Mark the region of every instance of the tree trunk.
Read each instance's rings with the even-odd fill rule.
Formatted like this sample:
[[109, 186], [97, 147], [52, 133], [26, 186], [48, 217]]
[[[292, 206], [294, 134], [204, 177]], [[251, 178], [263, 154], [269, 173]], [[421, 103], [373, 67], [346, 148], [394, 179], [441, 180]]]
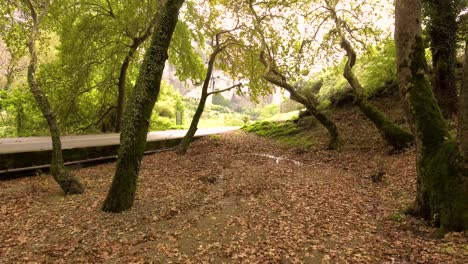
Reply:
[[298, 93], [293, 86], [285, 82], [277, 80], [268, 76], [264, 76], [268, 81], [285, 89], [290, 93], [290, 98], [295, 101], [304, 105], [309, 112], [326, 128], [329, 134], [329, 138], [328, 149], [338, 149], [339, 145], [339, 135], [338, 130], [335, 123], [319, 110], [317, 108], [313, 102], [308, 98]]
[[152, 27], [154, 26], [154, 22], [152, 22], [145, 32], [141, 37], [135, 38], [134, 37], [133, 42], [130, 47], [129, 51], [124, 60], [121, 66], [120, 71], [118, 83], [118, 98], [116, 110], [116, 119], [114, 132], [119, 133], [122, 125], [122, 118], [125, 110], [126, 96], [126, 86], [127, 74], [130, 63], [134, 56], [140, 45], [143, 44], [150, 35]]
[[414, 134], [416, 139], [417, 161], [417, 194], [413, 209], [413, 213], [426, 219], [441, 227], [441, 230], [463, 230], [468, 228], [468, 184], [467, 176], [462, 173], [460, 161], [460, 152], [455, 141], [451, 138], [446, 124], [427, 78], [427, 64], [425, 58], [423, 42], [421, 35], [421, 0], [397, 0], [395, 13], [396, 19], [395, 39], [397, 51], [398, 74], [400, 89], [403, 97], [407, 103], [409, 118], [413, 124]]
[[220, 50], [216, 49], [211, 55], [208, 63], [208, 67], [202, 87], [202, 91], [201, 95], [200, 100], [195, 113], [193, 117], [189, 128], [186, 134], [179, 145], [177, 151], [178, 154], [182, 155], [186, 154], [188, 148], [190, 144], [193, 140], [195, 134], [198, 128], [198, 124], [201, 117], [203, 113], [205, 107], [206, 101], [209, 95], [208, 92], [209, 85], [213, 70], [214, 64], [217, 54], [219, 54]]
[[21, 104], [17, 104], [19, 105], [16, 105], [16, 109], [17, 113], [16, 114], [16, 136], [19, 137], [22, 135], [23, 127], [23, 122], [24, 110]]
[[126, 57], [125, 58], [121, 66], [120, 71], [118, 83], [118, 98], [116, 110], [116, 114], [115, 127], [114, 132], [119, 133], [121, 129], [121, 127], [122, 119], [125, 107], [126, 89], [126, 82], [127, 72], [130, 62], [131, 58], [133, 55], [130, 50]]
[[47, 5], [41, 11], [39, 17], [30, 0], [27, 3], [31, 13], [33, 23], [29, 37], [28, 46], [30, 57], [30, 62], [28, 68], [27, 76], [29, 87], [40, 109], [48, 124], [52, 142], [52, 155], [50, 167], [50, 171], [55, 180], [60, 186], [66, 195], [71, 194], [80, 194], [84, 192], [84, 187], [72, 174], [68, 172], [64, 165], [62, 153], [60, 134], [59, 128], [57, 124], [55, 115], [44, 92], [42, 90], [36, 79], [37, 61], [37, 54], [35, 46], [37, 37], [39, 33], [40, 23], [41, 17], [46, 13]]
[[159, 94], [163, 70], [168, 56], [167, 52], [178, 18], [179, 10], [185, 0], [168, 0], [162, 2], [159, 11], [158, 17], [151, 44], [146, 51], [145, 55], [135, 87], [127, 109], [124, 115], [122, 130], [120, 138], [121, 145], [119, 151], [115, 174], [109, 191], [102, 207], [102, 211], [113, 212], [121, 212], [130, 209], [133, 204], [136, 191], [137, 179], [142, 158], [145, 148], [148, 129], [152, 110]]
[[456, 113], [458, 104], [457, 103], [456, 78], [455, 75], [456, 57], [457, 41], [456, 37], [457, 29], [457, 12], [455, 4], [453, 0], [424, 0], [424, 7], [429, 19], [428, 31], [431, 41], [431, 47], [433, 67], [434, 72], [432, 81], [433, 89], [444, 116], [449, 117]]
[[345, 37], [341, 35], [341, 45], [347, 53], [348, 60], [344, 69], [343, 75], [346, 79], [352, 88], [355, 96], [354, 102], [369, 120], [371, 120], [385, 141], [396, 150], [400, 150], [406, 148], [414, 142], [414, 136], [397, 125], [374, 106], [366, 100], [361, 84], [352, 71], [352, 67], [354, 66], [356, 59], [356, 54], [351, 45]]
[[334, 122], [321, 112], [317, 109], [316, 104], [312, 101], [313, 99], [307, 97], [297, 92], [295, 88], [287, 82], [285, 77], [281, 76], [280, 72], [271, 66], [271, 65], [265, 57], [265, 53], [262, 52], [260, 55], [260, 61], [266, 68], [265, 72], [263, 76], [267, 81], [282, 88], [286, 90], [290, 93], [290, 99], [299, 103], [303, 105], [327, 130], [329, 134], [329, 138], [328, 149], [338, 149], [339, 145], [339, 135], [338, 130]]
[[465, 173], [468, 173], [468, 41], [466, 41], [465, 46], [465, 55], [463, 69], [462, 84], [460, 92], [459, 120], [458, 125], [458, 142], [463, 159], [463, 168]]

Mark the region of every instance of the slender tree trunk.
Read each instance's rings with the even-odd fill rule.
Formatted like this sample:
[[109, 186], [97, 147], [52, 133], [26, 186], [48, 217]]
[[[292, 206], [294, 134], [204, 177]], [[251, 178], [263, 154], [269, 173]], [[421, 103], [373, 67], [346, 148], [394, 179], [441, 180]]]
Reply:
[[16, 134], [19, 138], [22, 134], [23, 128], [23, 122], [24, 110], [21, 104], [17, 104], [19, 105], [16, 105], [16, 112], [17, 110], [16, 117]]
[[52, 155], [50, 171], [56, 181], [60, 186], [66, 195], [69, 194], [80, 194], [84, 192], [84, 186], [65, 168], [62, 153], [60, 134], [55, 115], [44, 92], [42, 90], [36, 79], [37, 61], [37, 54], [35, 44], [39, 31], [41, 17], [45, 14], [47, 6], [43, 8], [39, 17], [35, 9], [30, 0], [28, 0], [27, 3], [30, 10], [33, 22], [29, 38], [28, 46], [31, 59], [28, 68], [27, 76], [29, 87], [43, 115], [47, 121], [52, 141]]
[[151, 30], [154, 25], [155, 18], [142, 36], [134, 39], [132, 44], [130, 47], [129, 51], [121, 65], [118, 83], [118, 98], [116, 110], [115, 132], [118, 133], [120, 132], [122, 124], [122, 118], [125, 110], [126, 98], [126, 88], [127, 74], [130, 63], [138, 49], [140, 45], [144, 43], [148, 38], [151, 34]]
[[130, 61], [133, 56], [132, 50], [131, 49], [125, 58], [121, 66], [120, 71], [118, 83], [118, 98], [116, 110], [116, 119], [114, 132], [119, 133], [121, 129], [121, 127], [122, 119], [125, 107], [126, 91], [126, 82], [127, 72], [130, 62]]
[[179, 10], [184, 2], [184, 0], [168, 0], [162, 2], [158, 12], [158, 17], [150, 46], [146, 51], [145, 55], [135, 87], [127, 109], [124, 115], [122, 130], [120, 138], [121, 145], [119, 151], [115, 174], [109, 191], [102, 207], [102, 211], [113, 212], [121, 212], [130, 209], [133, 205], [137, 184], [137, 179], [143, 154], [145, 148], [148, 129], [152, 110], [159, 94], [163, 70], [168, 56], [167, 52], [178, 18]]
[[456, 35], [458, 27], [457, 24], [457, 12], [455, 4], [453, 0], [423, 0], [426, 13], [429, 17], [428, 30], [431, 41], [431, 45], [432, 59], [434, 72], [432, 82], [433, 89], [444, 116], [449, 117], [456, 113], [457, 109], [457, 95], [455, 71], [457, 42]]
[[468, 41], [466, 41], [465, 46], [465, 55], [463, 69], [462, 84], [460, 92], [459, 122], [458, 123], [458, 142], [463, 159], [463, 168], [465, 173], [468, 173]]
[[[348, 60], [344, 69], [343, 75], [346, 79], [352, 88], [355, 96], [355, 103], [368, 119], [372, 121], [384, 140], [396, 150], [400, 150], [406, 148], [414, 142], [414, 136], [397, 125], [374, 106], [366, 99], [361, 84], [352, 71], [352, 68], [356, 61], [356, 54], [348, 40], [342, 35], [341, 46], [347, 53]], [[340, 27], [339, 22], [337, 22], [337, 27]]]
[[339, 146], [339, 135], [338, 130], [335, 123], [328, 117], [319, 110], [317, 108], [313, 102], [309, 99], [297, 93], [293, 87], [289, 87], [288, 89], [284, 88], [290, 92], [290, 97], [291, 99], [304, 105], [309, 112], [326, 128], [329, 134], [329, 138], [328, 149], [336, 150]]
[[280, 81], [272, 77], [273, 76], [264, 75], [264, 78], [270, 82], [281, 87], [286, 90], [290, 93], [290, 98], [295, 101], [305, 106], [308, 111], [326, 128], [329, 134], [329, 138], [328, 149], [337, 149], [339, 146], [339, 135], [338, 130], [335, 123], [319, 110], [317, 108], [313, 102], [308, 98], [298, 93], [295, 88], [291, 85], [284, 81]]
[[468, 182], [466, 174], [462, 173], [460, 161], [460, 152], [455, 141], [451, 138], [446, 124], [427, 78], [427, 64], [425, 58], [423, 42], [421, 35], [421, 0], [397, 0], [395, 13], [396, 19], [395, 39], [397, 50], [398, 76], [401, 93], [407, 104], [409, 117], [413, 125], [416, 140], [417, 160], [417, 193], [413, 213], [426, 219], [441, 227], [441, 230], [461, 230], [468, 229]]
[[193, 140], [195, 134], [198, 128], [198, 124], [201, 117], [203, 113], [205, 107], [206, 101], [209, 95], [208, 92], [209, 85], [212, 74], [213, 69], [215, 60], [217, 55], [220, 51], [216, 50], [211, 54], [208, 64], [208, 67], [202, 87], [202, 91], [199, 103], [196, 110], [191, 122], [190, 126], [186, 134], [179, 145], [177, 151], [178, 154], [182, 155], [186, 154], [188, 148]]
[[260, 61], [266, 68], [263, 76], [267, 81], [284, 89], [288, 91], [292, 100], [304, 105], [309, 112], [326, 128], [329, 134], [329, 138], [328, 149], [338, 149], [339, 145], [339, 135], [338, 130], [335, 123], [324, 114], [316, 108], [316, 104], [312, 101], [313, 99], [307, 97], [297, 92], [295, 88], [287, 82], [285, 77], [276, 69], [271, 64], [267, 59], [263, 51], [260, 55]]

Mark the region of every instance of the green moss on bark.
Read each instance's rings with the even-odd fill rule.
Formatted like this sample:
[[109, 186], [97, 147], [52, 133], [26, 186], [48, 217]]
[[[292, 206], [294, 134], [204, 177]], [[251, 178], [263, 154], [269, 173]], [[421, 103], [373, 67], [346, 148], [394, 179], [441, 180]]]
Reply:
[[446, 123], [438, 106], [430, 85], [425, 75], [427, 68], [422, 40], [420, 37], [416, 37], [409, 63], [411, 74], [407, 91], [411, 115], [414, 121], [417, 141], [418, 159], [417, 163], [418, 179], [417, 183], [418, 190], [414, 209], [414, 213], [429, 220], [444, 230], [468, 230], [468, 199], [467, 176], [461, 165], [461, 156], [457, 144], [450, 136]]
[[137, 178], [142, 158], [146, 144], [146, 139], [152, 110], [159, 94], [162, 75], [167, 57], [167, 52], [178, 18], [179, 10], [185, 0], [168, 0], [161, 5], [158, 22], [155, 27], [151, 44], [146, 51], [145, 55], [135, 87], [134, 92], [124, 116], [121, 136], [120, 140], [121, 144], [117, 161], [116, 170], [111, 187], [102, 207], [102, 211], [113, 212], [121, 212], [129, 209], [132, 207], [136, 191], [137, 183]]
[[364, 100], [358, 100], [357, 103], [360, 109], [365, 115], [368, 118], [372, 121], [385, 141], [395, 149], [400, 150], [406, 148], [414, 142], [414, 136], [397, 125], [391, 120], [384, 115], [376, 108], [368, 102]]
[[419, 207], [427, 209], [417, 212], [422, 216], [438, 225], [445, 230], [464, 230], [468, 229], [468, 193], [466, 176], [461, 176], [460, 155], [456, 141], [450, 140], [445, 142], [436, 148], [427, 148], [423, 150], [422, 156], [418, 163], [419, 172], [424, 178], [420, 188], [421, 196], [426, 198], [427, 205]]

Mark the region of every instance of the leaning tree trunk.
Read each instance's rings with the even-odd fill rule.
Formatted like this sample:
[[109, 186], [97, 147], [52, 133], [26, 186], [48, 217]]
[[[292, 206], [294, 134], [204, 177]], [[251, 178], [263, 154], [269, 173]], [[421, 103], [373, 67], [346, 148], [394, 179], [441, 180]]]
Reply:
[[404, 149], [414, 142], [414, 136], [397, 125], [392, 120], [387, 117], [367, 100], [363, 92], [363, 89], [359, 81], [351, 70], [356, 61], [356, 54], [348, 40], [343, 36], [341, 36], [341, 46], [346, 51], [348, 59], [344, 69], [343, 75], [346, 79], [352, 88], [355, 96], [354, 102], [369, 120], [371, 120], [385, 141], [395, 149], [398, 150]]
[[356, 53], [350, 43], [345, 36], [342, 30], [342, 25], [343, 21], [339, 18], [333, 7], [329, 6], [331, 14], [334, 19], [338, 35], [341, 39], [340, 46], [346, 51], [347, 61], [343, 71], [343, 75], [350, 85], [352, 89], [355, 98], [354, 102], [369, 120], [371, 120], [385, 141], [395, 149], [400, 150], [410, 145], [415, 140], [412, 134], [404, 130], [393, 122], [367, 100], [364, 94], [363, 89], [359, 81], [352, 71], [352, 69], [356, 62]]
[[221, 51], [215, 50], [211, 55], [208, 63], [208, 67], [202, 87], [202, 91], [199, 103], [196, 110], [191, 122], [190, 126], [186, 134], [180, 143], [177, 149], [177, 153], [181, 155], [186, 154], [188, 148], [193, 140], [195, 134], [198, 129], [198, 124], [201, 117], [203, 113], [208, 95], [209, 97], [208, 89], [215, 61], [217, 54]]
[[329, 134], [329, 138], [328, 149], [338, 149], [339, 145], [339, 135], [338, 130], [335, 123], [319, 110], [317, 108], [315, 104], [308, 98], [304, 96], [297, 92], [295, 88], [291, 85], [284, 81], [279, 80], [270, 75], [265, 74], [264, 78], [271, 83], [279, 86], [286, 90], [290, 93], [290, 98], [295, 101], [305, 106], [308, 111], [326, 128]]
[[334, 150], [338, 149], [339, 145], [339, 135], [338, 130], [335, 123], [318, 109], [312, 101], [304, 96], [300, 95], [291, 85], [286, 90], [290, 92], [290, 97], [291, 99], [304, 105], [309, 112], [326, 128], [329, 134], [329, 138], [328, 149]]
[[287, 82], [285, 77], [281, 75], [279, 71], [272, 66], [265, 56], [264, 51], [260, 55], [260, 61], [266, 68], [263, 76], [267, 81], [284, 89], [290, 93], [290, 99], [299, 103], [303, 105], [327, 130], [329, 134], [329, 138], [328, 149], [338, 149], [339, 145], [339, 135], [338, 130], [335, 123], [319, 110], [317, 108], [315, 103], [309, 98], [297, 92], [295, 88]]
[[468, 229], [468, 184], [467, 176], [462, 173], [460, 161], [460, 152], [455, 141], [451, 138], [446, 124], [427, 78], [427, 66], [425, 58], [423, 41], [421, 35], [421, 0], [397, 0], [395, 13], [396, 19], [395, 39], [397, 50], [398, 76], [401, 93], [407, 104], [409, 117], [412, 123], [416, 140], [417, 160], [417, 194], [413, 209], [413, 213], [426, 219], [441, 227], [441, 230], [461, 230]]
[[445, 117], [451, 117], [457, 110], [457, 95], [455, 71], [457, 43], [457, 12], [455, 4], [453, 0], [424, 0], [424, 8], [429, 19], [428, 30], [431, 42], [431, 48], [433, 67], [433, 73], [432, 84], [435, 95]]
[[133, 95], [125, 112], [120, 140], [121, 144], [118, 157], [115, 174], [109, 191], [102, 207], [102, 211], [113, 212], [121, 212], [130, 209], [133, 204], [136, 191], [137, 179], [143, 154], [146, 146], [146, 139], [152, 110], [159, 94], [163, 70], [168, 56], [167, 52], [178, 18], [179, 10], [185, 0], [168, 0], [162, 2], [159, 11], [157, 22], [154, 29], [152, 41], [146, 52], [134, 90]]
[[31, 1], [27, 1], [27, 3], [31, 13], [33, 25], [32, 25], [28, 43], [28, 47], [30, 55], [30, 63], [29, 63], [27, 76], [29, 87], [40, 109], [48, 124], [52, 142], [52, 155], [50, 169], [51, 173], [55, 180], [60, 186], [66, 195], [71, 194], [80, 194], [84, 192], [84, 186], [65, 168], [62, 153], [60, 134], [55, 115], [44, 92], [42, 90], [36, 78], [37, 62], [37, 54], [35, 46], [40, 26], [40, 21], [46, 11], [47, 6], [42, 9], [40, 14], [38, 15]]

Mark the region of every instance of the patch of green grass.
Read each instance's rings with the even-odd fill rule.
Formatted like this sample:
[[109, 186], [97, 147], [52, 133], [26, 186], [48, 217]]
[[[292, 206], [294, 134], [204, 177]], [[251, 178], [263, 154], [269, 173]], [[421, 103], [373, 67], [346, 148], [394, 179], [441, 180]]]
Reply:
[[406, 219], [406, 215], [404, 213], [400, 212], [397, 212], [392, 214], [389, 217], [390, 220], [397, 222], [401, 222], [405, 220]]
[[278, 141], [289, 146], [295, 147], [299, 147], [308, 148], [312, 146], [313, 142], [310, 136], [303, 130], [297, 126], [291, 121], [274, 122], [266, 121], [262, 121], [260, 122], [256, 122], [252, 124], [244, 126], [241, 129], [244, 131], [256, 134], [265, 137], [273, 139]]

